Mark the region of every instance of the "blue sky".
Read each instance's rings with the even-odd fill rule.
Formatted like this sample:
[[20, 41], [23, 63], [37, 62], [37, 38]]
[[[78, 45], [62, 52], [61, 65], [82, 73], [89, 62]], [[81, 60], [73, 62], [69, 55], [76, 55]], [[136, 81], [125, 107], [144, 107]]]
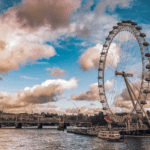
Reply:
[[[15, 112], [24, 111], [23, 103], [22, 101], [31, 98], [36, 99], [36, 102], [31, 100], [26, 102], [26, 111], [33, 105], [35, 105], [35, 112], [42, 103], [46, 108], [48, 104], [57, 106], [55, 108], [45, 109], [45, 111], [52, 112], [57, 112], [57, 110], [64, 111], [72, 108], [76, 105], [77, 107], [86, 106], [85, 110], [88, 114], [88, 107], [93, 108], [93, 112], [94, 114], [94, 109], [102, 107], [99, 101], [99, 97], [94, 95], [93, 91], [97, 92], [96, 87], [98, 72], [97, 62], [90, 65], [87, 59], [97, 61], [100, 55], [100, 50], [113, 26], [115, 26], [117, 22], [124, 20], [132, 20], [142, 26], [147, 35], [146, 40], [149, 41], [150, 35], [149, 26], [150, 28], [150, 20], [149, 16], [150, 12], [150, 2], [147, 0], [119, 0], [121, 1], [115, 0], [71, 0], [67, 3], [68, 0], [63, 1], [59, 0], [57, 4], [54, 0], [45, 1], [41, 4], [37, 1], [21, 0], [23, 1], [15, 0], [3, 0], [0, 4], [1, 13], [0, 24], [2, 25], [0, 39], [3, 43], [4, 47], [0, 52], [4, 57], [0, 58], [1, 66], [0, 65], [1, 76], [3, 79], [0, 83], [1, 84], [0, 88], [2, 99], [1, 105], [4, 105], [6, 111], [9, 111], [11, 106], [11, 112], [18, 109], [19, 110]], [[60, 85], [62, 90], [58, 89], [51, 94], [47, 94], [45, 91], [49, 92], [48, 90], [52, 91], [51, 88], [44, 89], [42, 94], [37, 96], [37, 93], [32, 93], [31, 88], [36, 87], [43, 88], [42, 83], [48, 80], [55, 81], [59, 79], [67, 81], [66, 85], [62, 83]], [[18, 91], [23, 93], [24, 97], [23, 100], [16, 97], [16, 99], [12, 98]], [[45, 96], [44, 94], [49, 97], [50, 100], [44, 100], [40, 102], [41, 96]], [[88, 90], [91, 95], [90, 98], [84, 97], [85, 101], [81, 96], [82, 93], [85, 97]], [[71, 100], [72, 95], [80, 97], [81, 99]], [[23, 90], [27, 87], [30, 87], [29, 93]], [[52, 102], [56, 97], [58, 98], [58, 102]], [[19, 102], [19, 109], [14, 107]], [[93, 53], [85, 55], [88, 50]], [[69, 82], [71, 78], [75, 81], [73, 83]], [[50, 10], [46, 10], [48, 5]], [[45, 70], [49, 67], [49, 71]], [[10, 58], [12, 62], [9, 62]]]

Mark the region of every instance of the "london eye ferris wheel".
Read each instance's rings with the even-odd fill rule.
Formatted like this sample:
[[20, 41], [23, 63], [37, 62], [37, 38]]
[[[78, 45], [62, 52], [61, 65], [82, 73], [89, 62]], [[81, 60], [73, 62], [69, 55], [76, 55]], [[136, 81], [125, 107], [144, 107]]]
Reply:
[[107, 115], [111, 116], [112, 119], [117, 122], [123, 122], [126, 116], [121, 117], [115, 116], [116, 112], [120, 113], [121, 112], [126, 112], [130, 114], [133, 113], [140, 114], [144, 114], [149, 121], [148, 116], [144, 108], [144, 105], [147, 104], [147, 96], [150, 92], [149, 88], [150, 78], [150, 54], [148, 50], [149, 43], [145, 41], [146, 34], [141, 32], [142, 28], [135, 23], [130, 20], [124, 21], [117, 23], [117, 26], [114, 26], [112, 31], [110, 31], [102, 50], [99, 62], [98, 77], [98, 85], [99, 89], [100, 101], [102, 103], [103, 109]]

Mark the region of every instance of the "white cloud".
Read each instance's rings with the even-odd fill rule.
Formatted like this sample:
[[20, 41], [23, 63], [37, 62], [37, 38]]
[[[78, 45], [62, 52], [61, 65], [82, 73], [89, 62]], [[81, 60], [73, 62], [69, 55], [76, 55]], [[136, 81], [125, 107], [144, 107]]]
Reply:
[[100, 52], [102, 51], [103, 46], [98, 43], [95, 47], [91, 48], [90, 48], [84, 52], [81, 56], [79, 60], [80, 65], [81, 63], [81, 68], [86, 71], [87, 70], [88, 70], [94, 67], [98, 67], [99, 63], [100, 56]]
[[[102, 51], [103, 46], [102, 45], [98, 43], [96, 46], [88, 49], [80, 56], [79, 63], [81, 64], [81, 68], [86, 71], [87, 70], [88, 70], [95, 67], [98, 68], [99, 64], [100, 56], [100, 54]], [[110, 48], [109, 48], [106, 60], [106, 67], [108, 66], [112, 66], [112, 64], [115, 68], [120, 60], [120, 47], [115, 44], [116, 43], [111, 43]]]
[[16, 92], [18, 93], [12, 94], [5, 92], [0, 92], [0, 105], [5, 107], [6, 108], [16, 108], [23, 107], [30, 104], [42, 104], [50, 102], [56, 101], [59, 99], [58, 96], [63, 94], [64, 90], [70, 90], [73, 88], [77, 88], [78, 84], [77, 85], [77, 80], [74, 78], [73, 78], [68, 81], [61, 79], [51, 80], [47, 80], [40, 85], [36, 85], [32, 87], [27, 87], [23, 90], [19, 91]]
[[[63, 22], [57, 23], [51, 22], [50, 24], [57, 29], [53, 30], [48, 25], [41, 21], [46, 17], [47, 19], [52, 17], [49, 15], [44, 16], [39, 20], [35, 16], [39, 13], [35, 13], [38, 9], [42, 9], [48, 5], [53, 6], [57, 6], [61, 4], [61, 1], [58, 1], [58, 5], [53, 0], [51, 3], [47, 1], [39, 2], [35, 2], [34, 7], [37, 9], [34, 9], [34, 13], [31, 13], [31, 9], [27, 9], [34, 5], [27, 0], [24, 0], [23, 3], [18, 5], [18, 8], [15, 6], [11, 8], [7, 11], [2, 16], [0, 20], [1, 29], [0, 30], [1, 34], [0, 41], [1, 57], [3, 54], [4, 58], [0, 57], [1, 63], [0, 68], [0, 72], [5, 73], [9, 72], [11, 70], [18, 69], [19, 65], [26, 65], [27, 61], [32, 61], [37, 64], [36, 60], [44, 58], [48, 59], [57, 54], [52, 46], [44, 45], [45, 42], [49, 41], [57, 43], [57, 39], [58, 39], [70, 36], [75, 36], [80, 34], [85, 35], [90, 33], [90, 38], [92, 43], [99, 41], [105, 38], [104, 37], [108, 35], [108, 32], [117, 21], [116, 16], [100, 15], [96, 16], [97, 12], [81, 11], [72, 16], [72, 21], [66, 26], [60, 27]], [[69, 1], [65, 0], [62, 6], [63, 8], [67, 7], [66, 12], [70, 7], [69, 13], [71, 16], [73, 11], [80, 7], [80, 1]], [[129, 2], [120, 2], [118, 1], [112, 4], [115, 6], [118, 4], [122, 5], [123, 7], [127, 7]], [[93, 58], [91, 63], [91, 67], [97, 65], [97, 62], [92, 62], [96, 60]], [[30, 29], [25, 27], [36, 28], [36, 30], [31, 31]], [[87, 4], [86, 9], [91, 6], [91, 4]], [[93, 54], [98, 52], [94, 49]], [[18, 21], [18, 18], [23, 21], [22, 22]], [[110, 6], [108, 2], [105, 4]], [[42, 3], [44, 5], [38, 5]], [[102, 34], [104, 36], [98, 36]], [[28, 52], [31, 51], [31, 53]], [[52, 12], [47, 12], [50, 13]], [[66, 15], [68, 14], [63, 14]], [[36, 51], [35, 49], [36, 46]]]
[[122, 8], [125, 7], [129, 8], [128, 7], [130, 6], [130, 2], [133, 0], [125, 0], [127, 1], [121, 0], [112, 0], [114, 1], [108, 0], [104, 0], [102, 1], [97, 5], [96, 9], [98, 13], [98, 14], [102, 14], [106, 11], [107, 7], [110, 11], [114, 11], [117, 5]]
[[[13, 19], [13, 13], [11, 17], [3, 20], [3, 16], [1, 19], [0, 17], [0, 26], [1, 24], [0, 33], [1, 31], [0, 40], [0, 62], [1, 60], [0, 68], [0, 72], [2, 73], [6, 73], [10, 71], [10, 70], [19, 69], [19, 65], [26, 65], [28, 61], [29, 62], [32, 63], [36, 62], [36, 60], [44, 58], [47, 59], [56, 55], [55, 49], [52, 46], [41, 43], [34, 40], [32, 41], [26, 38], [28, 32], [22, 29], [21, 30], [17, 24], [16, 25]], [[10, 21], [8, 23], [7, 19]]]
[[89, 115], [92, 115], [100, 113], [98, 112], [103, 112], [102, 108], [98, 107], [92, 108], [88, 108], [84, 105], [80, 105], [82, 106], [74, 107], [66, 109], [66, 114], [75, 114], [75, 115], [80, 114], [87, 115], [85, 114]]
[[114, 81], [115, 83], [114, 78], [112, 81], [108, 80], [105, 82], [105, 90], [108, 91], [114, 86]]
[[21, 78], [34, 80], [39, 80], [39, 78], [34, 78], [26, 76], [21, 76]]
[[51, 72], [50, 75], [53, 76], [58, 77], [56, 78], [60, 77], [63, 77], [66, 73], [67, 75], [67, 71], [64, 70], [59, 68], [60, 67], [55, 67], [51, 68], [46, 68], [46, 70]]
[[99, 101], [100, 100], [98, 88], [98, 83], [95, 83], [90, 85], [90, 90], [86, 92], [84, 92], [76, 96], [72, 95], [71, 98], [73, 100], [79, 100], [94, 101]]
[[12, 108], [14, 107], [10, 108], [4, 108], [4, 111], [8, 113], [30, 113], [28, 114], [33, 113], [43, 113], [41, 112], [48, 113], [53, 113], [60, 114], [60, 108], [55, 106], [56, 105], [49, 105], [51, 104], [45, 105], [41, 105], [36, 104], [32, 105], [28, 105], [24, 107]]

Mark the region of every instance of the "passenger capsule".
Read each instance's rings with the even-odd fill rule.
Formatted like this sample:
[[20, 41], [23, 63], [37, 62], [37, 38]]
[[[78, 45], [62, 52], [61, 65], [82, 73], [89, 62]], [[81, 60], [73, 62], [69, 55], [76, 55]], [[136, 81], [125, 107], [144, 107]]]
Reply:
[[112, 31], [110, 31], [109, 34], [114, 34], [114, 32]]
[[136, 25], [138, 24], [135, 22], [130, 23], [135, 26]]
[[100, 96], [105, 94], [103, 93], [99, 93]]
[[130, 20], [125, 21], [128, 23], [132, 23], [132, 21]]
[[145, 101], [140, 101], [141, 104], [144, 105], [148, 103], [144, 100]]
[[104, 44], [103, 47], [108, 47], [108, 45]]
[[103, 60], [98, 61], [101, 63], [102, 63], [105, 61]]
[[118, 26], [122, 26], [123, 24], [119, 22], [120, 23], [117, 23]]
[[103, 71], [103, 69], [101, 68], [99, 68], [98, 71]]
[[102, 79], [101, 75], [100, 77], [99, 75], [98, 79]]
[[143, 93], [148, 94], [146, 93], [150, 93], [150, 90], [143, 90]]
[[145, 55], [146, 57], [150, 57], [150, 53], [146, 53]]
[[150, 69], [150, 64], [147, 64], [146, 67], [146, 69]]
[[106, 106], [105, 108], [104, 106], [103, 110], [107, 110]]
[[105, 55], [105, 52], [101, 52], [101, 55]]
[[144, 42], [143, 45], [145, 46], [149, 46], [149, 43], [148, 42]]
[[114, 26], [113, 29], [118, 29], [118, 26]]
[[150, 78], [144, 78], [146, 79], [144, 80], [149, 82], [150, 80]]
[[122, 23], [127, 23], [127, 21], [125, 20], [123, 20]]
[[135, 28], [138, 30], [142, 30], [142, 27], [139, 26]]
[[140, 33], [141, 38], [142, 37], [146, 37], [146, 34], [144, 33]]
[[103, 100], [99, 101], [102, 103], [105, 103], [105, 101]]
[[104, 86], [99, 84], [98, 86], [99, 88]]
[[107, 37], [106, 40], [108, 40], [108, 41], [112, 38]]

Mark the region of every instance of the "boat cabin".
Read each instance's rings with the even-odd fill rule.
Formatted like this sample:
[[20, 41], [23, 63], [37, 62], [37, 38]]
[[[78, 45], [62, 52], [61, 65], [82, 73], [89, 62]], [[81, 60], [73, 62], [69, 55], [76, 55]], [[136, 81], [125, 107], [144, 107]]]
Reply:
[[117, 140], [121, 138], [121, 136], [119, 132], [117, 131], [100, 131], [98, 135], [99, 138], [110, 139], [112, 139]]

